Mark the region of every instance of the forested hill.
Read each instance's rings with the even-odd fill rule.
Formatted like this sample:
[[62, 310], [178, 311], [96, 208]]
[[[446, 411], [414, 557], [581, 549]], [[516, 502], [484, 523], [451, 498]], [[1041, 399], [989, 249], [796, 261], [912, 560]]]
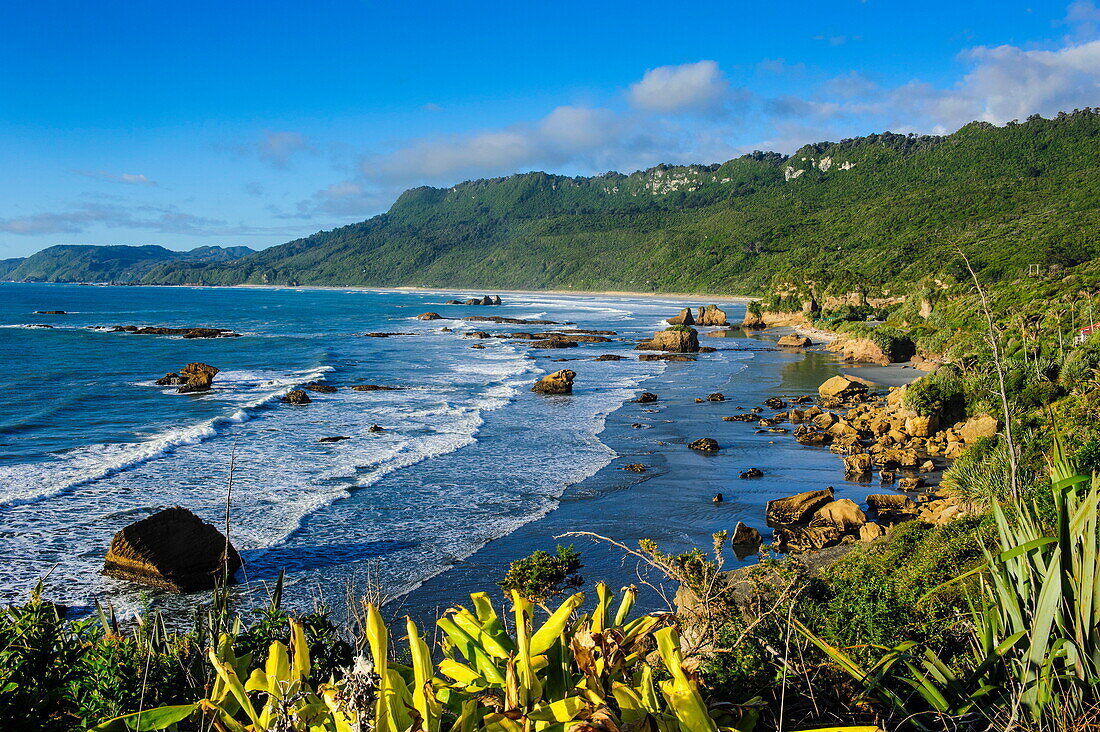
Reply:
[[146, 282], [229, 284], [423, 285], [474, 288], [557, 288], [749, 293], [762, 291], [776, 276], [807, 276], [887, 284], [902, 283], [941, 273], [959, 275], [960, 260], [950, 254], [961, 245], [989, 277], [1012, 275], [1034, 264], [1068, 266], [1097, 256], [1100, 237], [1100, 110], [1092, 109], [1000, 126], [974, 122], [944, 137], [884, 134], [806, 146], [788, 158], [774, 153], [755, 153], [714, 166], [661, 166], [628, 175], [612, 173], [586, 179], [534, 173], [463, 183], [448, 189], [418, 188], [405, 192], [385, 215], [252, 254], [232, 263], [196, 265], [172, 262], [157, 266], [145, 278]]
[[183, 252], [171, 250], [155, 245], [132, 246], [56, 245], [24, 258], [0, 260], [0, 279], [10, 281], [55, 282], [137, 282], [147, 276], [155, 266], [166, 263], [226, 263], [254, 253], [252, 249], [242, 246], [232, 247], [204, 246]]

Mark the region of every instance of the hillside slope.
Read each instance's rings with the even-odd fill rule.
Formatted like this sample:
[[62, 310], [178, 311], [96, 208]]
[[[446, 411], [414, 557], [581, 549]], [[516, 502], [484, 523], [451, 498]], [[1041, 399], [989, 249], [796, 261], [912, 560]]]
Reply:
[[136, 282], [145, 277], [154, 267], [168, 262], [185, 263], [226, 263], [254, 253], [252, 249], [243, 246], [235, 247], [203, 246], [185, 252], [173, 251], [157, 245], [131, 246], [57, 245], [43, 250], [23, 259], [0, 260], [0, 279], [11, 281], [57, 282]]
[[167, 263], [154, 267], [143, 280], [152, 283], [374, 285], [413, 285], [476, 288], [556, 288], [758, 293], [776, 278], [809, 277], [898, 285], [935, 274], [964, 275], [955, 247], [964, 247], [989, 277], [1009, 276], [1033, 265], [1070, 265], [1096, 257], [1100, 242], [1100, 110], [1086, 109], [1048, 120], [1038, 117], [1001, 127], [974, 122], [945, 137], [885, 134], [806, 146], [791, 156], [757, 152], [716, 166], [660, 166], [641, 172], [572, 178], [537, 172], [468, 182], [446, 189], [422, 187], [405, 192], [385, 215], [261, 251], [228, 264]]

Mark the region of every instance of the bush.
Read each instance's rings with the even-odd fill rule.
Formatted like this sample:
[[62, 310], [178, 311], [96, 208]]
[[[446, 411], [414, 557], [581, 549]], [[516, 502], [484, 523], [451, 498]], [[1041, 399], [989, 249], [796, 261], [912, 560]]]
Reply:
[[905, 406], [923, 416], [938, 415], [945, 423], [952, 423], [966, 417], [967, 410], [965, 385], [957, 369], [945, 365], [934, 372], [915, 381], [905, 389], [904, 398]]
[[869, 337], [884, 352], [891, 362], [904, 362], [910, 360], [916, 352], [915, 346], [908, 334], [898, 329], [881, 326], [872, 331]]
[[581, 586], [584, 580], [578, 573], [583, 566], [580, 553], [571, 545], [564, 547], [558, 544], [555, 557], [543, 550], [538, 550], [527, 557], [511, 562], [505, 576], [498, 584], [505, 593], [514, 590], [531, 602], [540, 603], [563, 593], [567, 590]]
[[680, 325], [674, 325], [667, 328], [666, 327], [666, 331], [689, 333], [697, 333], [698, 331], [691, 327], [686, 325]]

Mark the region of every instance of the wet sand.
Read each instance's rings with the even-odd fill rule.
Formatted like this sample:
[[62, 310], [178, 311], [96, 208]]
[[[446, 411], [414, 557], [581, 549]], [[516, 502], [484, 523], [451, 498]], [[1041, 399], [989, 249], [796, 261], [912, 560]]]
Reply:
[[[611, 464], [565, 492], [555, 510], [487, 546], [428, 581], [397, 603], [402, 611], [426, 621], [474, 591], [485, 591], [495, 598], [503, 598], [496, 582], [503, 577], [510, 562], [541, 548], [552, 553], [557, 543], [574, 544], [581, 552], [587, 589], [602, 578], [613, 588], [661, 579], [640, 569], [638, 560], [611, 546], [587, 538], [561, 537], [568, 532], [589, 531], [637, 548], [639, 538], [654, 539], [665, 552], [681, 552], [697, 546], [709, 550], [714, 532], [733, 529], [739, 520], [758, 529], [768, 542], [771, 534], [764, 521], [765, 502], [773, 498], [834, 485], [838, 498], [849, 497], [862, 505], [867, 494], [887, 490], [844, 480], [841, 459], [824, 448], [800, 446], [791, 434], [757, 433], [756, 423], [724, 422], [721, 417], [741, 413], [774, 396], [787, 397], [815, 393], [818, 385], [843, 369], [832, 353], [785, 351], [772, 346], [781, 333], [767, 331], [747, 337], [708, 338], [704, 343], [724, 349], [748, 349], [754, 352], [732, 373], [729, 364], [709, 364], [703, 354], [696, 363], [671, 363], [665, 372], [642, 384], [639, 389], [656, 393], [660, 400], [651, 404], [627, 403], [608, 416], [601, 440], [619, 455]], [[665, 583], [666, 598], [652, 588], [642, 587], [638, 605], [647, 610], [665, 609], [676, 588]], [[713, 437], [722, 447], [717, 454], [705, 454], [689, 449], [686, 444], [700, 437]], [[739, 560], [728, 548], [724, 559], [728, 568], [756, 561], [756, 555]], [[761, 468], [764, 477], [740, 480], [739, 473], [751, 467]], [[643, 475], [622, 470], [624, 464], [642, 463], [648, 467]], [[715, 391], [723, 392], [727, 401], [695, 403]], [[721, 503], [711, 502], [716, 492], [725, 495]]]

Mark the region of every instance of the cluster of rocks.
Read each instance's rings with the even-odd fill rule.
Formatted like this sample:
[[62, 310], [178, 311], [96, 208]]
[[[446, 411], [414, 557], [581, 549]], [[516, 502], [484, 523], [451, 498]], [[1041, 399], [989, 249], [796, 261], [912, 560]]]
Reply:
[[101, 326], [89, 326], [90, 329], [108, 332], [123, 332], [144, 335], [173, 335], [188, 339], [220, 338], [225, 337], [241, 337], [241, 334], [228, 329], [205, 327], [188, 327], [176, 328], [127, 325], [127, 326], [116, 325], [107, 327]]
[[470, 298], [464, 301], [458, 300], [450, 300], [445, 304], [452, 305], [484, 306], [501, 305], [502, 301], [498, 295], [490, 296], [487, 295], [480, 298]]
[[767, 502], [766, 522], [774, 531], [774, 543], [779, 551], [796, 552], [818, 550], [839, 544], [857, 541], [871, 541], [885, 534], [885, 527], [878, 523], [870, 521], [860, 506], [850, 499], [835, 499], [833, 487], [821, 490], [809, 491]]
[[676, 315], [665, 321], [671, 325], [691, 325], [724, 327], [730, 325], [727, 321], [726, 313], [715, 305], [710, 305], [698, 308], [698, 314], [694, 316], [690, 308], [684, 308]]
[[177, 393], [183, 394], [210, 391], [214, 377], [219, 372], [218, 368], [199, 362], [188, 363], [180, 372], [169, 372], [154, 382], [160, 386], [178, 385]]

